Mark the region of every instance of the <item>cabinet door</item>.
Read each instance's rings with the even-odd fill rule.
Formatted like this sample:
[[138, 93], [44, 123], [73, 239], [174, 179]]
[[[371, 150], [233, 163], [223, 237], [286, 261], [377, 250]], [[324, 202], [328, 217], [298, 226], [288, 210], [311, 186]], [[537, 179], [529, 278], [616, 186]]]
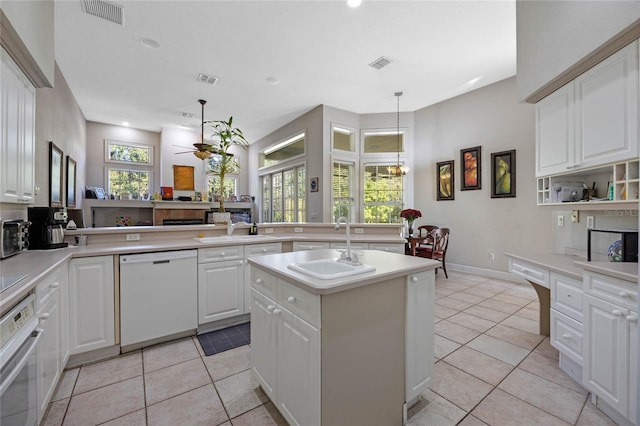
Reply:
[[[262, 244], [248, 245], [244, 247], [244, 253], [246, 258], [253, 256], [280, 253], [282, 252], [282, 243], [268, 243]], [[249, 313], [251, 310], [251, 286], [252, 282], [250, 265], [246, 261], [244, 271], [245, 271], [244, 308], [244, 313]]]
[[72, 259], [69, 263], [69, 298], [70, 354], [76, 354], [92, 350], [111, 346], [115, 344], [114, 308], [114, 285], [113, 256], [108, 256], [93, 257]]
[[536, 104], [536, 113], [535, 117], [536, 131], [536, 177], [564, 172], [574, 164], [574, 123], [573, 110], [574, 87], [572, 82], [557, 90]]
[[276, 389], [277, 355], [276, 351], [277, 345], [277, 318], [272, 314], [277, 304], [272, 300], [256, 290], [252, 290], [251, 331], [251, 366], [263, 390], [272, 401], [276, 401]]
[[627, 319], [629, 326], [629, 357], [630, 362], [629, 369], [629, 376], [630, 380], [629, 387], [629, 413], [627, 418], [633, 422], [636, 422], [637, 410], [637, 391], [638, 369], [638, 332], [637, 328], [638, 316], [638, 312], [631, 312]]
[[40, 327], [43, 331], [41, 340], [37, 348], [37, 389], [39, 412], [40, 419], [45, 413], [48, 403], [52, 396], [61, 372], [60, 357], [61, 350], [60, 341], [60, 313], [58, 301], [59, 291], [55, 290], [48, 302], [38, 313], [40, 320]]
[[322, 249], [329, 249], [331, 245], [329, 242], [303, 242], [293, 241], [293, 251], [311, 250]]
[[320, 333], [318, 329], [310, 325], [285, 309], [278, 307], [273, 311], [273, 315], [279, 318], [277, 334], [277, 394], [278, 408], [291, 425], [320, 425]]
[[238, 260], [198, 264], [198, 324], [203, 324], [214, 321], [239, 315], [244, 312], [244, 260]]
[[638, 60], [637, 41], [621, 50], [583, 74], [575, 80], [576, 110], [576, 162], [581, 167], [590, 167], [633, 158], [638, 156]]
[[2, 50], [0, 75], [2, 75], [0, 92], [2, 105], [0, 117], [0, 201], [12, 203], [25, 203], [33, 201], [34, 175], [34, 154], [35, 104], [35, 89], [4, 50]]
[[57, 270], [60, 295], [59, 303], [60, 313], [60, 341], [61, 349], [60, 364], [62, 370], [65, 367], [70, 355], [69, 317], [69, 294], [68, 271], [68, 265], [65, 264]]
[[405, 401], [409, 402], [427, 389], [432, 374], [434, 354], [434, 342], [432, 337], [434, 332], [434, 299], [435, 283], [434, 270], [407, 276], [406, 306], [405, 351], [406, 372], [405, 387]]
[[626, 319], [629, 311], [610, 303], [588, 295], [584, 295], [584, 304], [585, 308], [584, 325], [583, 379], [585, 386], [617, 411], [626, 415], [628, 407], [629, 363], [629, 340], [628, 323]]

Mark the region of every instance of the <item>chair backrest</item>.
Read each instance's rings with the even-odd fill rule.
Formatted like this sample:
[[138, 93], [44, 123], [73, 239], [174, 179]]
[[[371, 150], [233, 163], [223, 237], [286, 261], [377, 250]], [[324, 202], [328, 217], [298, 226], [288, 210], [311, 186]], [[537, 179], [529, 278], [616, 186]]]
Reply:
[[439, 228], [432, 231], [434, 237], [433, 250], [434, 255], [437, 254], [444, 256], [446, 253], [448, 246], [449, 235], [450, 231], [449, 228]]
[[429, 243], [433, 240], [433, 236], [432, 232], [436, 229], [438, 229], [438, 226], [432, 225], [422, 225], [417, 228], [418, 232], [417, 236], [420, 238], [427, 238], [427, 242], [429, 242]]

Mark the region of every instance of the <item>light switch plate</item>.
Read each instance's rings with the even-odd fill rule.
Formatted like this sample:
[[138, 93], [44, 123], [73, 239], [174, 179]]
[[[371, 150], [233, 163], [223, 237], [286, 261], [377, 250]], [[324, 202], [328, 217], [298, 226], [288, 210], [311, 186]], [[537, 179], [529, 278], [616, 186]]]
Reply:
[[595, 217], [593, 216], [587, 216], [587, 225], [586, 225], [588, 229], [593, 229], [595, 226]]
[[557, 218], [557, 227], [564, 227], [564, 216], [560, 215]]

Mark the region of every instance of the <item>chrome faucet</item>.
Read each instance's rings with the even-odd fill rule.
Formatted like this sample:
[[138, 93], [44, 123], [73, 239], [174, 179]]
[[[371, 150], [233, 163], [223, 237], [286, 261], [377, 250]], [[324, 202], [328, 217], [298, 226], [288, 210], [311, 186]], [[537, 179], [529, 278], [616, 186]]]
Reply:
[[232, 222], [227, 222], [227, 235], [232, 235], [233, 232], [235, 228], [236, 224], [230, 223]]
[[339, 230], [341, 223], [345, 223], [346, 229], [346, 242], [347, 248], [346, 257], [344, 257], [344, 251], [342, 254], [340, 260], [344, 260], [348, 262], [352, 261], [351, 247], [350, 242], [350, 223], [347, 217], [339, 217], [336, 222], [335, 227], [335, 231]]

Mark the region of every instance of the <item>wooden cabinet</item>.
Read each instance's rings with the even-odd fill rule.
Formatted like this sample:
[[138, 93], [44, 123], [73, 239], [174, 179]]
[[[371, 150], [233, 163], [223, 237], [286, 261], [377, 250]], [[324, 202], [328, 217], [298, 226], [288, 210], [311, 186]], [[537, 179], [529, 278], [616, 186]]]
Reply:
[[627, 419], [635, 421], [636, 410], [637, 362], [637, 284], [585, 271], [584, 282], [584, 373], [583, 383], [595, 395]]
[[61, 289], [66, 286], [66, 265], [51, 272], [36, 285], [36, 309], [40, 322], [39, 326], [42, 330], [42, 338], [37, 348], [37, 396], [40, 421], [46, 410], [47, 406], [54, 392], [64, 366], [62, 362], [63, 353], [62, 344], [62, 330], [66, 325], [61, 319], [61, 305], [60, 301]]
[[69, 319], [70, 351], [71, 355], [111, 346], [115, 344], [115, 334], [114, 317], [115, 313], [114, 296], [114, 265], [112, 256], [99, 256], [93, 257], [71, 259], [69, 263]]
[[[256, 289], [262, 289], [262, 283], [275, 280], [257, 270], [253, 276], [258, 285], [252, 289], [252, 319], [251, 324], [252, 346], [252, 368], [265, 393], [269, 396], [288, 422], [295, 425], [320, 425], [320, 329], [285, 308], [286, 304], [295, 306], [297, 300], [289, 290], [295, 291], [292, 285], [277, 280], [276, 299], [271, 298]], [[300, 312], [306, 312], [306, 316], [314, 316], [319, 325], [320, 297], [307, 293], [305, 306], [315, 305], [317, 309], [301, 309]], [[302, 290], [298, 289], [294, 294], [299, 295]], [[317, 316], [311, 312], [317, 312]]]
[[2, 75], [0, 96], [2, 104], [0, 116], [0, 202], [15, 203], [30, 203], [34, 202], [35, 186], [35, 89], [8, 54], [2, 48], [0, 75]]
[[639, 101], [638, 76], [638, 43], [637, 40], [613, 55], [536, 104], [536, 177], [552, 175], [590, 168], [610, 163], [629, 160], [638, 156], [638, 105]]
[[244, 260], [235, 260], [212, 262], [198, 265], [198, 324], [201, 325], [206, 323], [236, 316], [244, 313]]

